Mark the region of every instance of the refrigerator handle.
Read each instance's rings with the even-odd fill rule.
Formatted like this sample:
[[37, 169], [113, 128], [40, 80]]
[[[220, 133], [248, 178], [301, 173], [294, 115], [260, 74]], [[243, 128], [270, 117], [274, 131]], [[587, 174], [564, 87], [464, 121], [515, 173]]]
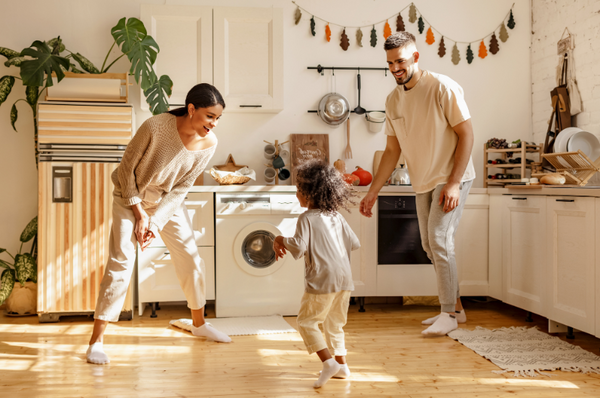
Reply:
[[72, 203], [72, 192], [73, 170], [71, 166], [54, 166], [52, 169], [52, 184], [53, 188], [52, 203]]

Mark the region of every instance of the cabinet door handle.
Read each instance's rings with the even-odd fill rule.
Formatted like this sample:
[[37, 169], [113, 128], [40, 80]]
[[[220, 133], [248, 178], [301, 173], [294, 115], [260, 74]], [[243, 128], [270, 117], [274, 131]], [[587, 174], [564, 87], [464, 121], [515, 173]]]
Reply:
[[556, 199], [557, 202], [573, 202], [576, 200], [572, 199]]
[[512, 200], [527, 200], [527, 198], [515, 197], [513, 197]]
[[239, 105], [239, 107], [244, 108], [258, 108], [263, 106], [261, 105]]

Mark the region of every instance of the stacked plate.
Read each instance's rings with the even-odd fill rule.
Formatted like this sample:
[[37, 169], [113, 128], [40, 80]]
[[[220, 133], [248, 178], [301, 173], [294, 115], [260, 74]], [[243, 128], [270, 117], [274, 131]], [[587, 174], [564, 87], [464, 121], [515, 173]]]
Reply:
[[570, 127], [561, 131], [557, 137], [554, 146], [554, 153], [569, 152], [576, 152], [580, 150], [589, 158], [594, 161], [600, 157], [600, 140], [595, 135], [576, 127]]

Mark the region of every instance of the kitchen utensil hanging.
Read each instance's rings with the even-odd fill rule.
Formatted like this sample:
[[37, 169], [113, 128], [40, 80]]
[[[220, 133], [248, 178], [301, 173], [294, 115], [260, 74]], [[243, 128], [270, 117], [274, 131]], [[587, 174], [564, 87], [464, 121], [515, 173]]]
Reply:
[[332, 81], [333, 89], [331, 93], [327, 94], [320, 100], [317, 112], [323, 121], [327, 124], [334, 127], [341, 124], [348, 119], [350, 112], [350, 108], [348, 100], [343, 95], [336, 93], [335, 75], [335, 71], [332, 69]]
[[352, 111], [355, 113], [361, 115], [366, 113], [366, 110], [360, 106], [361, 83], [361, 81], [360, 68], [358, 68], [357, 79], [358, 99], [358, 103], [357, 107]]

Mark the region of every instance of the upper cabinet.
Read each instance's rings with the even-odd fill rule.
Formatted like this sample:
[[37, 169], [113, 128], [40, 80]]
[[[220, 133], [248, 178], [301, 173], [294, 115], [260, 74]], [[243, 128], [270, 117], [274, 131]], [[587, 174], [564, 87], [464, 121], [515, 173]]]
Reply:
[[[141, 18], [150, 34], [160, 46], [160, 54], [157, 58], [155, 69], [158, 76], [166, 74], [174, 81], [173, 92], [169, 102], [174, 106], [184, 105], [186, 95], [190, 88], [199, 83], [210, 83], [216, 86], [224, 97], [228, 112], [280, 112], [283, 108], [283, 9], [273, 8], [237, 8], [197, 6], [141, 5]], [[149, 109], [142, 96], [142, 109]]]

